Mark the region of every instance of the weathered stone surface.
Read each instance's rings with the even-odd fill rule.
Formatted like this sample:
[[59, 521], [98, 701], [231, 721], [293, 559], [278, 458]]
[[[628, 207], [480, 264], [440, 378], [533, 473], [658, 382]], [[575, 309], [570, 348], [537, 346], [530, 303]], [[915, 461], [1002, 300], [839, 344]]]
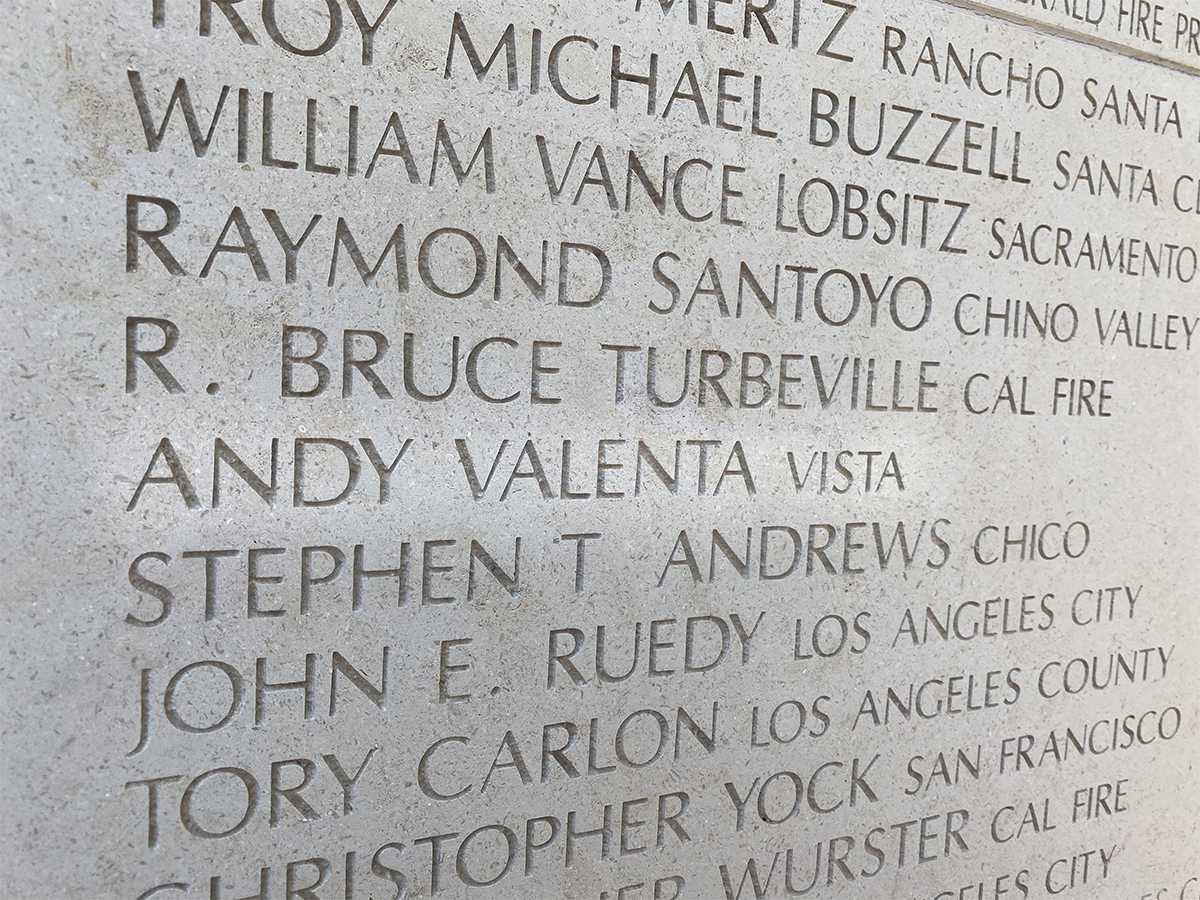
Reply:
[[1200, 897], [1200, 679], [1196, 678], [1200, 408], [1200, 118], [1192, 3], [1131, 4], [658, 0], [587, 3], [266, 0], [262, 2], [12, 3], [3, 35], [4, 539], [2, 896], [217, 898], [559, 897], [1180, 898]]

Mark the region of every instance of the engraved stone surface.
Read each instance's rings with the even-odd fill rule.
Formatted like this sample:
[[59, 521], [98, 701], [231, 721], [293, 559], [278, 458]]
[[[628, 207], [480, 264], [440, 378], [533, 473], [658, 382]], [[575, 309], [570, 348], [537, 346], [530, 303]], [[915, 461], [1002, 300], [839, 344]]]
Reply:
[[2, 77], [4, 467], [0, 895], [6, 898], [357, 900], [406, 897], [685, 900], [772, 898], [1200, 898], [1200, 544], [1200, 4], [1186, 0], [606, 0], [441, 0], [11, 0], [0, 38]]

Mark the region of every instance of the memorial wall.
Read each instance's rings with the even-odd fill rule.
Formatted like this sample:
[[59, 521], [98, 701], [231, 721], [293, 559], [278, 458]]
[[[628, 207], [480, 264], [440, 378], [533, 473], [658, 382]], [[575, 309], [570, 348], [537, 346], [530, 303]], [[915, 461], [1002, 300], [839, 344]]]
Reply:
[[1192, 0], [142, 0], [10, 0], [2, 53], [3, 652], [0, 656], [0, 897], [143, 900], [394, 900], [425, 897], [602, 900], [762, 900], [766, 898], [1199, 900], [1200, 885], [1200, 2]]

